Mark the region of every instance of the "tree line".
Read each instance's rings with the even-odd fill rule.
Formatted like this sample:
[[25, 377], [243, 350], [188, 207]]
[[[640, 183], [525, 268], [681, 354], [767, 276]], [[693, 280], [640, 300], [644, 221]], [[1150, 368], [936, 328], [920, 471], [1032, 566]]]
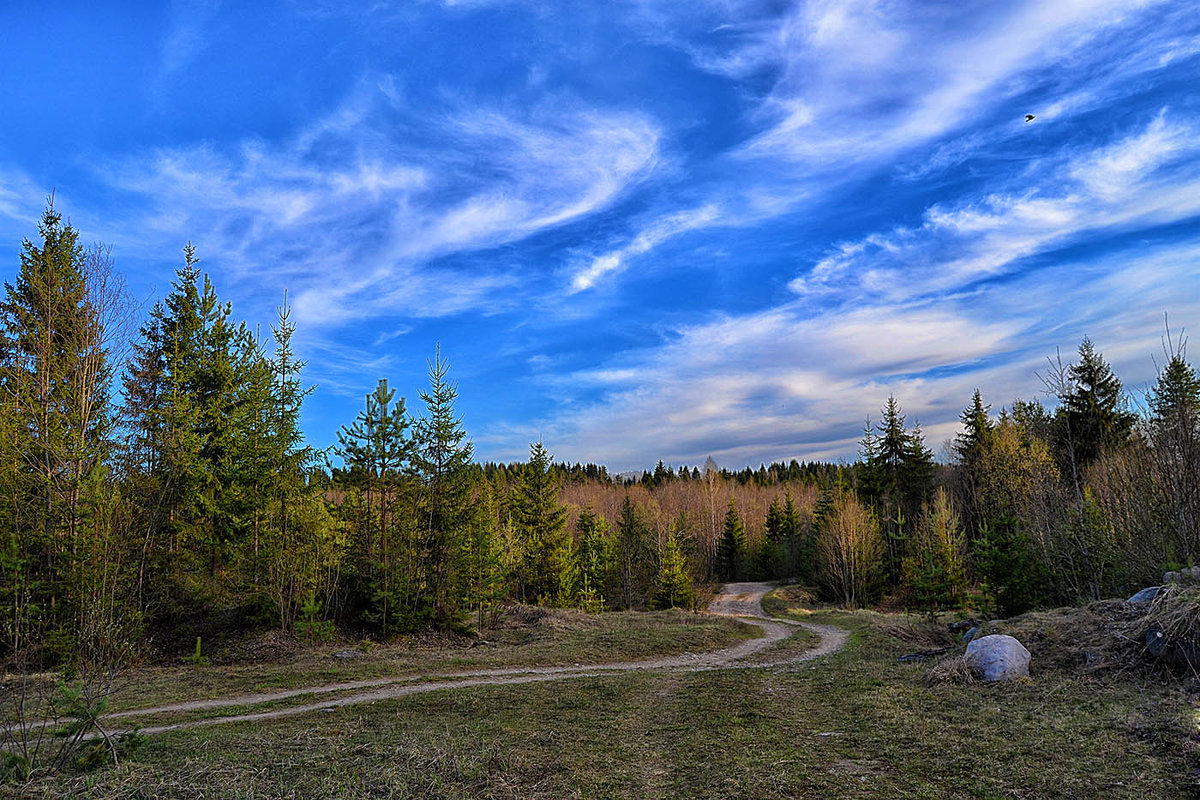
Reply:
[[778, 578], [814, 585], [826, 598], [855, 606], [890, 600], [929, 610], [986, 602], [1004, 614], [1040, 605], [1108, 597], [1153, 580], [1164, 567], [1194, 563], [1200, 545], [1200, 385], [1181, 339], [1169, 342], [1167, 359], [1139, 414], [1095, 345], [1085, 338], [1073, 363], [1054, 362], [1044, 380], [1056, 406], [1017, 400], [994, 415], [978, 390], [964, 410], [951, 464], [940, 464], [893, 396], [864, 432], [858, 461], [848, 465], [792, 462], [730, 472], [712, 462], [616, 478], [598, 464], [556, 464], [542, 442], [532, 444], [528, 462], [476, 464], [446, 359], [436, 350], [413, 409], [382, 379], [327, 453], [305, 444], [299, 415], [308, 394], [286, 295], [268, 337], [237, 321], [188, 244], [169, 290], [137, 328], [107, 249], [85, 248], [51, 203], [41, 218], [37, 240], [23, 242], [19, 270], [0, 306], [0, 656], [31, 667], [101, 660], [146, 640], [175, 653], [195, 640], [271, 626], [317, 638], [342, 630], [379, 638], [432, 626], [452, 630], [481, 627], [504, 602], [541, 603], [590, 609], [694, 606], [703, 587], [719, 579]]

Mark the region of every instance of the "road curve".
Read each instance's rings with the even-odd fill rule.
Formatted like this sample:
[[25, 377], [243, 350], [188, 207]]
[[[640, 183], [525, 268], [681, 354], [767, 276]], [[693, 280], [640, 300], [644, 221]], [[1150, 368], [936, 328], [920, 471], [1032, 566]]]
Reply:
[[[687, 653], [658, 659], [569, 667], [506, 668], [442, 675], [438, 679], [425, 681], [419, 676], [373, 679], [173, 704], [107, 714], [101, 720], [110, 721], [152, 715], [192, 712], [275, 702], [305, 695], [333, 694], [314, 703], [140, 728], [139, 733], [148, 734], [236, 722], [268, 720], [435, 691], [494, 685], [513, 685], [591, 677], [635, 671], [699, 672], [718, 669], [761, 668], [812, 660], [841, 650], [849, 634], [837, 627], [768, 617], [762, 607], [762, 599], [772, 587], [764, 583], [727, 583], [709, 604], [709, 614], [734, 617], [763, 630], [764, 635], [724, 649], [698, 654]], [[798, 626], [819, 634], [821, 640], [816, 647], [797, 654], [783, 654], [779, 660], [742, 663], [748, 658], [791, 636]]]

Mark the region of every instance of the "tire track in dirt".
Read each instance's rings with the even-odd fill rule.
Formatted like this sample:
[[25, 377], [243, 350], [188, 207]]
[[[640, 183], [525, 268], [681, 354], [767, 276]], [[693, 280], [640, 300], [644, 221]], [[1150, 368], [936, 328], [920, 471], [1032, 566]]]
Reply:
[[[417, 676], [363, 680], [171, 704], [107, 714], [100, 719], [106, 721], [154, 715], [212, 710], [227, 707], [257, 705], [309, 695], [334, 694], [317, 702], [274, 709], [143, 727], [138, 732], [146, 735], [221, 724], [267, 720], [404, 697], [421, 693], [481, 686], [514, 685], [602, 676], [634, 671], [696, 672], [720, 669], [761, 668], [803, 662], [829, 655], [843, 648], [849, 633], [837, 627], [768, 617], [762, 609], [762, 599], [771, 587], [763, 583], [735, 583], [725, 585], [709, 606], [708, 613], [737, 618], [764, 631], [764, 636], [708, 653], [690, 653], [657, 659], [570, 667], [509, 668], [447, 674], [428, 679]], [[809, 629], [819, 635], [820, 643], [810, 650], [769, 662], [737, 663], [790, 637], [796, 627]], [[110, 737], [126, 731], [108, 731]]]

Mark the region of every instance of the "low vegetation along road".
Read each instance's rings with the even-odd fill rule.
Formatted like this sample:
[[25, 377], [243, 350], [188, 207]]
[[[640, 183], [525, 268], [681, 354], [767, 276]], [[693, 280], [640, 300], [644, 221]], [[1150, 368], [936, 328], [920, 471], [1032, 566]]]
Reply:
[[[226, 715], [144, 727], [139, 732], [148, 734], [235, 722], [266, 720], [403, 697], [419, 693], [492, 685], [510, 685], [584, 678], [629, 671], [651, 671], [694, 672], [719, 669], [756, 668], [812, 660], [842, 649], [849, 634], [841, 628], [767, 617], [761, 603], [770, 586], [763, 583], [736, 583], [725, 585], [709, 606], [709, 613], [736, 618], [762, 629], [764, 635], [724, 649], [703, 653], [690, 653], [657, 659], [566, 667], [516, 667], [440, 675], [430, 681], [412, 677], [380, 678], [173, 704], [106, 714], [102, 719], [106, 722], [139, 717], [191, 713], [238, 707], [238, 712]], [[817, 646], [798, 653], [780, 653], [779, 659], [770, 659], [769, 649], [793, 635], [797, 627], [811, 630], [821, 638]], [[311, 695], [314, 702], [252, 711], [244, 707], [270, 704]]]

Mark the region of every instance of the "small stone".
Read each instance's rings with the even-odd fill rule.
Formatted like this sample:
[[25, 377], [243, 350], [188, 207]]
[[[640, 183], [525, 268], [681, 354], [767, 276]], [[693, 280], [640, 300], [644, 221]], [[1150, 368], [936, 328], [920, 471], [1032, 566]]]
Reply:
[[364, 656], [361, 652], [354, 650], [344, 650], [333, 653], [334, 658], [342, 660], [352, 660], [361, 658]]
[[965, 643], [969, 643], [978, 637], [979, 637], [982, 632], [980, 626], [975, 626], [966, 631], [963, 635], [962, 641]]
[[965, 658], [968, 664], [986, 682], [1005, 681], [1020, 677], [1028, 676], [1031, 657], [1029, 651], [1014, 637], [1006, 635], [990, 635], [976, 639], [968, 644]]

